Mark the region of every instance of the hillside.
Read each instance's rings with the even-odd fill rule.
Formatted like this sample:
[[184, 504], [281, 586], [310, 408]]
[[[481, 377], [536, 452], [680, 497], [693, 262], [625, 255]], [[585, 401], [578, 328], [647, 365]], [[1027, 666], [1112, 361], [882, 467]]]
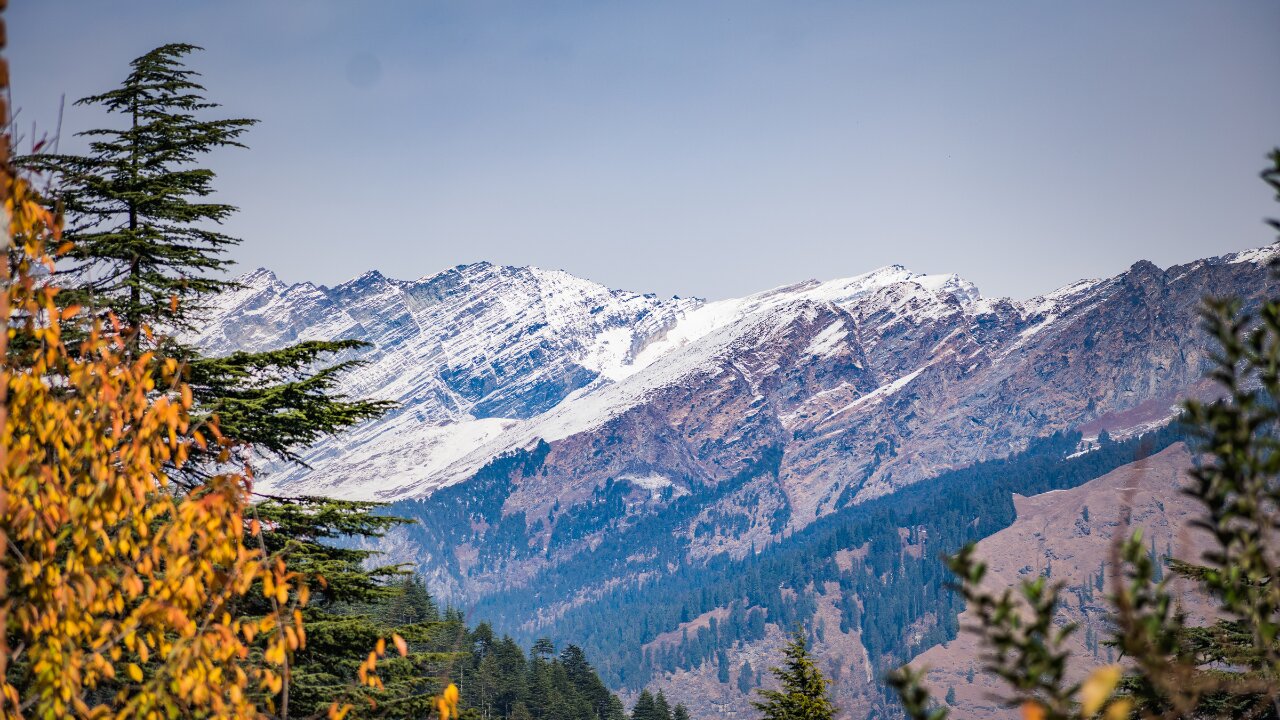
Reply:
[[[1019, 581], [1047, 573], [1053, 580], [1065, 583], [1064, 602], [1057, 617], [1061, 623], [1076, 623], [1081, 627], [1070, 642], [1076, 661], [1071, 667], [1073, 677], [1082, 678], [1092, 667], [1116, 660], [1114, 652], [1101, 643], [1110, 636], [1103, 621], [1109, 609], [1105, 599], [1111, 585], [1110, 568], [1114, 544], [1141, 527], [1158, 559], [1171, 556], [1195, 561], [1213, 544], [1210, 536], [1193, 528], [1190, 522], [1204, 513], [1197, 501], [1182, 492], [1194, 459], [1181, 442], [1152, 456], [1119, 468], [1077, 488], [1015, 498], [1017, 517], [1013, 524], [978, 543], [978, 555], [990, 566], [984, 585], [992, 590], [1015, 586]], [[981, 650], [973, 634], [962, 631], [955, 640], [927, 649], [912, 662], [932, 669], [927, 678], [938, 698], [945, 697], [949, 689], [955, 689], [954, 717], [961, 718], [1017, 717], [1017, 709], [1002, 708], [990, 695], [1003, 689], [997, 679], [984, 673], [980, 666]], [[1179, 597], [1194, 618], [1208, 608], [1203, 599], [1185, 589]], [[966, 611], [958, 617], [963, 628], [972, 620]]]

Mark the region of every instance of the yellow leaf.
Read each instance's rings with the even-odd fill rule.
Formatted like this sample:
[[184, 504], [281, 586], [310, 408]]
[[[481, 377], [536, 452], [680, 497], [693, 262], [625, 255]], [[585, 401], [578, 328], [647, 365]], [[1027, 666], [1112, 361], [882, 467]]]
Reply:
[[398, 634], [393, 634], [392, 638], [395, 646], [400, 655], [404, 658], [408, 653], [408, 649], [406, 641]]
[[1045, 720], [1046, 714], [1044, 708], [1040, 703], [1033, 701], [1025, 701], [1021, 707], [1021, 711], [1023, 720]]
[[1081, 708], [1083, 716], [1092, 717], [1098, 712], [1110, 697], [1121, 677], [1121, 669], [1119, 665], [1107, 665], [1099, 668], [1092, 672], [1081, 687]]
[[141, 682], [143, 678], [143, 674], [141, 669], [137, 664], [130, 663], [128, 666], [127, 671], [130, 678], [135, 682]]
[[1110, 705], [1107, 709], [1105, 714], [1106, 720], [1127, 720], [1132, 710], [1132, 702], [1127, 698], [1121, 698]]

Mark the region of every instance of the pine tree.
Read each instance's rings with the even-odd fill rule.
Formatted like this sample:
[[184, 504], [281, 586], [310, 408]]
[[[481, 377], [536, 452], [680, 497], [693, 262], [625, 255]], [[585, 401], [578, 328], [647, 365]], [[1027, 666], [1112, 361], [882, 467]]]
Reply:
[[672, 720], [672, 712], [670, 704], [662, 690], [659, 690], [655, 697], [655, 718], [658, 720]]
[[654, 697], [647, 688], [641, 690], [631, 716], [632, 720], [658, 720], [657, 708]]
[[757, 693], [763, 697], [763, 701], [753, 701], [752, 705], [763, 713], [763, 720], [831, 720], [837, 711], [829, 696], [828, 682], [809, 655], [805, 635], [798, 629], [784, 651], [787, 662], [782, 668], [770, 668], [781, 684], [781, 690], [758, 689]]
[[141, 326], [190, 328], [185, 304], [229, 287], [229, 282], [208, 276], [229, 266], [224, 253], [238, 241], [208, 226], [222, 223], [236, 208], [206, 200], [213, 192], [214, 172], [197, 164], [201, 157], [221, 147], [243, 147], [239, 139], [257, 120], [238, 118], [204, 120], [196, 116], [218, 106], [206, 100], [195, 72], [184, 67], [183, 58], [199, 48], [186, 44], [166, 44], [134, 60], [126, 80], [116, 89], [81, 99], [75, 104], [96, 106], [126, 121], [123, 129], [93, 129], [79, 134], [90, 139], [88, 156], [40, 155], [23, 159], [27, 165], [61, 176], [61, 199], [68, 223], [64, 239], [75, 243], [69, 254], [70, 267], [63, 272], [72, 288], [67, 298], [94, 308], [114, 310], [135, 339]]
[[[38, 154], [20, 159], [26, 166], [49, 173], [56, 186], [49, 203], [60, 205], [68, 226], [63, 238], [71, 243], [61, 303], [85, 305], [100, 316], [110, 312], [120, 319], [131, 355], [145, 350], [184, 362], [196, 404], [193, 417], [218, 416], [220, 431], [241, 446], [296, 461], [298, 448], [387, 411], [389, 402], [346, 399], [334, 393], [339, 377], [358, 363], [350, 358], [325, 366], [325, 358], [350, 354], [364, 345], [356, 340], [313, 341], [271, 351], [210, 358], [182, 345], [174, 335], [196, 327], [209, 296], [237, 285], [216, 275], [233, 265], [225, 253], [241, 241], [212, 228], [237, 211], [231, 204], [208, 202], [216, 174], [201, 163], [210, 152], [227, 147], [244, 147], [239, 138], [258, 121], [244, 118], [201, 119], [218, 105], [206, 99], [197, 74], [183, 63], [198, 47], [186, 44], [167, 44], [136, 58], [120, 87], [76, 102], [105, 110], [108, 117], [123, 117], [125, 128], [96, 128], [79, 134], [90, 138], [88, 155]], [[154, 337], [140, 335], [141, 326], [161, 334]]]
[[737, 687], [741, 693], [746, 694], [750, 691], [753, 683], [754, 675], [749, 661], [744, 661], [739, 673], [737, 683]]
[[[439, 616], [438, 608], [419, 575], [404, 576], [398, 584], [398, 593], [391, 602], [387, 614], [387, 622], [394, 626], [408, 625], [437, 620]], [[482, 625], [476, 630], [483, 635], [486, 631], [491, 636], [492, 632], [487, 625]]]
[[680, 703], [677, 703], [674, 708], [672, 715], [673, 720], [690, 720], [690, 715], [686, 706]]
[[[73, 344], [61, 333], [63, 321], [72, 319], [53, 303], [58, 289], [47, 273], [53, 262], [45, 249], [59, 247], [57, 216], [41, 207], [9, 162], [10, 137], [0, 134], [0, 195], [5, 202], [3, 240], [10, 253], [0, 285], [0, 506], [0, 651], [0, 715], [4, 717], [261, 717], [277, 708], [261, 690], [288, 680], [287, 658], [303, 631], [295, 612], [306, 599], [291, 593], [299, 579], [284, 563], [266, 562], [241, 539], [258, 531], [248, 520], [247, 477], [235, 471], [210, 477], [200, 494], [174, 492], [165, 468], [180, 466], [198, 440], [189, 433], [190, 394], [169, 362], [157, 370], [126, 360], [109, 339], [96, 332]], [[270, 612], [247, 618], [235, 610], [265, 585], [278, 600]], [[5, 345], [10, 336], [33, 340], [24, 346]], [[7, 73], [0, 73], [0, 89], [7, 89]], [[155, 392], [156, 380], [170, 392]]]
[[1162, 581], [1164, 577], [1164, 563], [1157, 553], [1154, 535], [1150, 542], [1150, 547], [1148, 556], [1153, 568], [1153, 579], [1156, 583]]
[[554, 643], [548, 638], [543, 637], [536, 640], [531, 649], [531, 658], [546, 660], [555, 655], [555, 650]]
[[[215, 174], [201, 164], [214, 150], [243, 146], [239, 139], [256, 121], [245, 119], [202, 119], [215, 107], [184, 61], [198, 47], [170, 43], [137, 58], [119, 88], [78, 101], [124, 119], [123, 129], [93, 129], [80, 134], [90, 138], [88, 155], [38, 155], [21, 159], [26, 166], [50, 173], [56, 192], [47, 201], [60, 206], [66, 218], [70, 268], [57, 279], [69, 288], [58, 301], [86, 306], [85, 322], [113, 315], [121, 324], [103, 323], [123, 336], [126, 358], [153, 352], [157, 369], [174, 359], [182, 365], [195, 402], [190, 413], [197, 424], [216, 417], [218, 429], [242, 453], [264, 453], [295, 462], [301, 449], [322, 437], [384, 413], [390, 403], [346, 398], [334, 393], [341, 375], [358, 363], [350, 357], [326, 366], [325, 359], [337, 354], [349, 355], [363, 345], [355, 341], [308, 342], [272, 351], [210, 358], [181, 343], [174, 335], [194, 328], [209, 296], [236, 285], [217, 276], [232, 264], [224, 254], [240, 240], [213, 229], [236, 211], [232, 205], [209, 202]], [[366, 567], [374, 552], [335, 547], [334, 539], [355, 537], [376, 538], [401, 521], [378, 515], [379, 505], [314, 498], [280, 498], [258, 503], [250, 512], [265, 530], [255, 542], [309, 578], [313, 602], [305, 611], [310, 642], [293, 670], [297, 680], [288, 687], [303, 699], [309, 674], [321, 679], [316, 698], [355, 676], [356, 666], [379, 638], [386, 639], [390, 626], [341, 614], [344, 606], [387, 599], [396, 593], [384, 583], [399, 572], [393, 567]], [[193, 489], [207, 482], [217, 461], [215, 447], [180, 468], [169, 468], [174, 481]], [[248, 614], [266, 613], [271, 603], [260, 593], [242, 609]]]

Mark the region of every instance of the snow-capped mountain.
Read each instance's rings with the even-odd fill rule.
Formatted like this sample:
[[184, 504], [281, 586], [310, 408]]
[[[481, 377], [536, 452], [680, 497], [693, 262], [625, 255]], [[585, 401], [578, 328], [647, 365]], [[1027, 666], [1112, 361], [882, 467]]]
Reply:
[[[309, 338], [357, 338], [372, 344], [345, 388], [352, 395], [396, 400], [397, 411], [309, 449], [306, 467], [269, 468], [262, 480], [273, 492], [391, 500], [390, 513], [415, 520], [377, 541], [385, 561], [412, 564], [437, 594], [524, 640], [548, 634], [585, 647], [613, 687], [633, 689], [653, 682], [706, 718], [748, 709], [749, 667], [766, 668], [796, 621], [816, 628], [815, 647], [830, 661], [841, 706], [869, 712], [885, 697], [877, 678], [906, 652], [944, 639], [950, 621], [933, 557], [956, 548], [929, 544], [920, 529], [934, 516], [982, 537], [1012, 520], [996, 493], [958, 520], [955, 478], [982, 461], [1015, 456], [1007, 471], [983, 470], [1018, 493], [1045, 472], [1044, 447], [1085, 465], [1129, 462], [1151, 435], [1120, 444], [1095, 442], [1103, 429], [1117, 440], [1167, 424], [1179, 399], [1205, 393], [1210, 343], [1198, 327], [1199, 302], [1206, 295], [1234, 295], [1253, 305], [1278, 290], [1267, 266], [1280, 252], [1275, 245], [1163, 269], [1143, 260], [1113, 278], [1081, 281], [1027, 301], [983, 297], [973, 285], [953, 275], [919, 275], [896, 265], [837, 281], [809, 281], [731, 300], [664, 299], [617, 291], [560, 272], [477, 263], [411, 282], [370, 273], [333, 288], [285, 284], [264, 270], [242, 277], [243, 288], [220, 297], [198, 342], [209, 352], [267, 348]], [[912, 498], [910, 511], [898, 518], [895, 503]], [[880, 524], [858, 525], [866, 511]], [[734, 628], [717, 636], [717, 621]]]
[[415, 281], [393, 280], [373, 271], [330, 289], [306, 283], [288, 286], [262, 268], [238, 279], [242, 289], [220, 295], [212, 305], [209, 322], [194, 341], [210, 353], [267, 349], [309, 339], [357, 338], [372, 345], [358, 356], [367, 363], [349, 376], [344, 390], [348, 395], [396, 400], [399, 409], [340, 438], [323, 441], [304, 455], [314, 471], [299, 474], [300, 467], [264, 475], [266, 485], [276, 490], [326, 494], [351, 498], [382, 498], [424, 492], [440, 484], [441, 469], [521, 421], [553, 408], [573, 392], [606, 384], [626, 374], [636, 351], [700, 303], [694, 300], [659, 300], [651, 296], [612, 290], [561, 272], [476, 263]]
[[[349, 395], [393, 399], [400, 405], [391, 415], [311, 448], [305, 468], [277, 468], [262, 481], [274, 491], [388, 500], [424, 496], [436, 488], [465, 480], [494, 457], [544, 441], [572, 447], [621, 423], [632, 431], [625, 458], [593, 450], [587, 457], [563, 459], [589, 485], [613, 476], [664, 478], [675, 486], [711, 480], [743, 463], [757, 443], [784, 443], [787, 504], [801, 517], [813, 517], [836, 504], [885, 492], [894, 486], [1015, 449], [1037, 432], [1098, 422], [1118, 413], [1166, 415], [1173, 398], [1198, 380], [1202, 357], [1192, 350], [1195, 299], [1226, 286], [1248, 295], [1267, 284], [1263, 265], [1277, 250], [1271, 247], [1163, 270], [1143, 261], [1115, 279], [1082, 281], [1026, 302], [984, 298], [972, 284], [954, 275], [919, 275], [897, 265], [841, 280], [801, 283], [731, 300], [666, 299], [615, 290], [557, 271], [473, 263], [414, 281], [392, 280], [374, 271], [332, 288], [284, 284], [265, 269], [241, 277], [242, 289], [220, 296], [197, 343], [210, 353], [263, 349], [312, 338], [358, 338], [372, 344], [346, 386]], [[1159, 355], [1135, 368], [1129, 355], [1157, 350]], [[684, 436], [676, 448], [661, 438], [670, 430]], [[657, 422], [635, 423], [647, 411], [661, 413]]]

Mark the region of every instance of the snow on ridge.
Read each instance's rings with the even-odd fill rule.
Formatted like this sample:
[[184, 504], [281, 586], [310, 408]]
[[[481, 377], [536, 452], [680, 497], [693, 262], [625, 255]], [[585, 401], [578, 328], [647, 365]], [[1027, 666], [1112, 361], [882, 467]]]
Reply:
[[[916, 290], [907, 292], [908, 297], [921, 299], [931, 307], [936, 306], [942, 295], [954, 297], [965, 307], [981, 298], [975, 286], [955, 275], [926, 275], [914, 273], [900, 265], [890, 265], [863, 274], [826, 281], [811, 280], [778, 287], [748, 296], [709, 302], [682, 315], [676, 326], [637, 353], [630, 369], [637, 372], [668, 353], [701, 340], [720, 329], [743, 321], [748, 318], [777, 312], [785, 307], [805, 302], [827, 303], [848, 310], [855, 309], [862, 300], [878, 290], [893, 286], [915, 286]], [[616, 379], [626, 376], [620, 373]]]
[[627, 473], [619, 476], [618, 480], [629, 482], [651, 492], [657, 492], [667, 487], [671, 487], [674, 483], [667, 477], [657, 473], [637, 474]]
[[1274, 260], [1280, 256], [1280, 240], [1269, 245], [1226, 255], [1214, 259], [1227, 264], [1233, 264], [1252, 263], [1261, 265]]
[[622, 380], [583, 388], [540, 415], [514, 425], [499, 437], [461, 458], [440, 473], [439, 486], [449, 485], [464, 480], [493, 458], [501, 454], [531, 447], [539, 441], [554, 442], [601, 426], [645, 401], [652, 393], [698, 373], [713, 375], [719, 372], [720, 360], [739, 343], [752, 343], [794, 320], [795, 313], [762, 313], [747, 317], [742, 322], [721, 327], [701, 337], [699, 341], [667, 352]]
[[[813, 321], [823, 306], [851, 309], [881, 288], [900, 285], [903, 297], [918, 298], [929, 308], [978, 295], [975, 288], [953, 275], [925, 276], [895, 265], [848, 278], [786, 286], [742, 298], [707, 303], [696, 299], [656, 300], [654, 296], [614, 290], [563, 271], [477, 263], [456, 267], [417, 281], [395, 281], [374, 270], [334, 287], [286, 285], [264, 272], [252, 294], [227, 299], [221, 313], [230, 329], [214, 338], [222, 349], [238, 343], [261, 345], [314, 337], [357, 337], [375, 342], [366, 364], [353, 372], [344, 391], [399, 401], [402, 410], [312, 448], [315, 471], [287, 471], [263, 481], [275, 487], [389, 499], [420, 495], [469, 476], [498, 454], [590, 430], [643, 402], [653, 392], [698, 372], [717, 372], [719, 356], [741, 341], [762, 344], [792, 321]], [[524, 360], [550, 351], [596, 374], [595, 380], [566, 388], [569, 395], [531, 416], [476, 419], [475, 408], [495, 395], [510, 403], [511, 383], [523, 383], [536, 392], [541, 382], [562, 382], [563, 360]], [[815, 353], [835, 354], [852, 327], [841, 322], [829, 326], [809, 343]], [[495, 376], [498, 384], [477, 399], [452, 383], [446, 372]], [[372, 479], [339, 489], [325, 484], [344, 475]]]
[[[314, 472], [288, 471], [266, 481], [288, 491], [388, 500], [419, 496], [468, 478], [499, 454], [593, 430], [670, 388], [726, 369], [734, 353], [773, 345], [773, 337], [793, 324], [832, 314], [834, 319], [814, 324], [803, 353], [820, 358], [836, 356], [856, 331], [865, 348], [885, 333], [929, 332], [941, 346], [987, 313], [999, 313], [1002, 324], [981, 347], [1003, 352], [997, 360], [1109, 296], [1116, 279], [1079, 281], [1026, 301], [984, 299], [975, 285], [953, 274], [923, 275], [896, 264], [847, 278], [801, 282], [742, 297], [709, 302], [614, 290], [564, 271], [473, 263], [411, 281], [391, 280], [373, 270], [342, 284], [353, 292], [339, 296], [327, 287], [286, 286], [267, 270], [254, 271], [254, 287], [215, 299], [220, 312], [247, 327], [227, 342], [264, 337], [338, 337], [347, 332], [376, 332], [379, 344], [346, 391], [400, 400], [404, 409], [314, 448]], [[914, 382], [927, 366], [911, 361], [885, 373], [892, 379], [830, 415], [869, 411]], [[519, 394], [522, 387], [549, 402], [480, 407], [495, 396]], [[1230, 262], [1258, 262], [1280, 252], [1279, 245], [1227, 256]]]
[[[298, 466], [270, 467], [258, 475], [257, 484], [260, 490], [276, 494], [311, 494], [340, 493], [342, 498], [356, 500], [378, 500], [415, 494], [441, 487], [436, 479], [440, 471], [471, 451], [475, 447], [498, 437], [520, 421], [493, 418], [465, 420], [444, 426], [415, 423], [411, 416], [394, 415], [375, 426], [368, 424], [352, 430], [342, 462], [331, 465], [322, 462], [333, 449], [322, 445], [302, 457], [315, 469], [305, 469]], [[376, 436], [393, 436], [402, 441], [395, 452], [387, 452], [384, 446], [376, 442]]]

